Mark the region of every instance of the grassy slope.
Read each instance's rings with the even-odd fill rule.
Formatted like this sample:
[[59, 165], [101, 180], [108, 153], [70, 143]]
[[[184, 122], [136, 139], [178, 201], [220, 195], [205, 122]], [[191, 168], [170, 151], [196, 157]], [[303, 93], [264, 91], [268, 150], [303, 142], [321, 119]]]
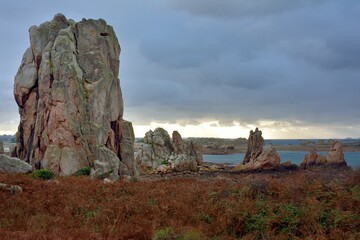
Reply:
[[298, 239], [360, 239], [360, 171], [338, 174], [331, 172], [322, 178], [322, 174], [313, 173], [307, 174], [304, 170], [297, 173], [279, 175], [275, 174], [260, 174], [212, 176], [205, 178], [176, 178], [139, 182], [104, 184], [99, 180], [89, 180], [85, 177], [69, 177], [48, 181], [34, 180], [25, 175], [16, 175], [0, 174], [0, 182], [20, 185], [23, 189], [23, 193], [15, 196], [0, 189], [0, 235], [2, 239], [181, 239]]

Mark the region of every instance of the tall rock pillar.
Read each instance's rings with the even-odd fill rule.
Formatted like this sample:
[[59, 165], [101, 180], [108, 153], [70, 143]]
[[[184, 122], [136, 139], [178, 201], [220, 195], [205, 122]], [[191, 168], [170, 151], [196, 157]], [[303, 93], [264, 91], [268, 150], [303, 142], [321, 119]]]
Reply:
[[[123, 124], [123, 101], [119, 78], [119, 65], [120, 45], [113, 29], [103, 20], [84, 19], [79, 22], [66, 19], [64, 15], [58, 13], [51, 21], [30, 28], [30, 46], [25, 53], [15, 78], [14, 89], [15, 98], [19, 107], [20, 121], [17, 134], [17, 145], [15, 151], [16, 156], [37, 167], [47, 168], [60, 175], [68, 175], [85, 166], [92, 166], [94, 160], [109, 162], [116, 168], [121, 165]], [[114, 168], [114, 172], [120, 170]]]

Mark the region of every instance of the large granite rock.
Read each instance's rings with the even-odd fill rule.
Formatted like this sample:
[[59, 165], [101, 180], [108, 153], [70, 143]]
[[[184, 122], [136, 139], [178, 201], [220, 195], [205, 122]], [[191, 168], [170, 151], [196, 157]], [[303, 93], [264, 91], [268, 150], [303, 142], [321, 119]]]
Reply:
[[4, 148], [3, 143], [4, 142], [0, 141], [0, 154], [4, 154]]
[[140, 173], [147, 173], [156, 171], [160, 172], [181, 171], [197, 171], [199, 166], [202, 164], [202, 155], [198, 152], [199, 147], [191, 141], [188, 142], [183, 140], [180, 134], [176, 131], [173, 132], [172, 141], [166, 130], [158, 128], [153, 131], [148, 131], [145, 135], [144, 140], [144, 144], [141, 145], [135, 155], [135, 159], [139, 167]]
[[255, 162], [251, 163], [255, 166], [254, 167], [262, 169], [270, 169], [276, 167], [278, 167], [280, 164], [280, 157], [275, 148], [271, 146], [267, 148], [264, 148], [262, 152], [257, 158], [253, 160]]
[[251, 131], [248, 139], [247, 150], [243, 160], [241, 164], [235, 167], [235, 170], [265, 170], [277, 168], [280, 166], [280, 157], [277, 152], [275, 148], [271, 146], [267, 148], [264, 148], [264, 140], [262, 136], [262, 132], [256, 128], [255, 131]]
[[133, 136], [129, 133], [132, 126], [123, 120], [123, 101], [119, 78], [118, 80], [120, 47], [113, 28], [103, 20], [84, 19], [78, 23], [67, 19], [61, 14], [57, 14], [52, 21], [30, 28], [30, 46], [25, 53], [15, 78], [14, 91], [15, 98], [19, 108], [20, 122], [16, 136], [17, 144], [13, 154], [38, 168], [43, 167], [48, 168], [56, 174], [65, 175], [71, 174], [83, 167], [93, 165], [94, 160], [105, 161], [120, 167], [121, 161], [128, 169], [133, 167], [132, 156], [129, 151]]
[[342, 145], [340, 142], [334, 142], [331, 146], [328, 155], [326, 156], [326, 160], [328, 164], [340, 165], [347, 165], [344, 157], [344, 153]]
[[10, 157], [6, 155], [2, 154], [0, 154], [0, 172], [11, 173], [27, 173], [32, 171], [32, 166], [29, 164], [17, 158]]
[[348, 166], [344, 157], [344, 153], [342, 145], [340, 142], [333, 142], [330, 148], [329, 154], [325, 156], [319, 155], [317, 154], [316, 149], [313, 149], [309, 154], [305, 156], [300, 166], [303, 168], [307, 168], [308, 167], [321, 165], [324, 166]]

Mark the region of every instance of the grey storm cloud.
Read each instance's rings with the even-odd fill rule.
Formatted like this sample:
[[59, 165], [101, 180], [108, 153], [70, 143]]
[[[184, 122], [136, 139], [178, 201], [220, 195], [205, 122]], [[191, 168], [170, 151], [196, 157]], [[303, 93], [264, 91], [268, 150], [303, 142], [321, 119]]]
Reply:
[[325, 0], [295, 0], [291, 1], [285, 0], [258, 0], [254, 1], [248, 0], [225, 0], [221, 1], [213, 0], [199, 0], [195, 1], [187, 0], [176, 0], [171, 2], [172, 6], [178, 9], [183, 10], [195, 15], [204, 15], [213, 17], [230, 18], [238, 18], [246, 16], [261, 16], [275, 14], [279, 14], [288, 11], [296, 10], [300, 8], [307, 7], [317, 4]]
[[1, 96], [1, 121], [7, 121], [8, 116], [17, 116], [17, 110], [12, 94], [13, 79], [20, 63], [22, 54], [29, 45], [27, 28], [49, 20], [59, 11], [69, 18], [77, 20], [83, 18], [102, 18], [115, 28], [122, 48], [121, 56], [120, 77], [125, 105], [125, 117], [137, 124], [148, 124], [153, 121], [195, 125], [206, 120], [217, 120], [221, 126], [231, 125], [233, 121], [251, 123], [264, 119], [274, 120], [277, 127], [287, 122], [300, 122], [304, 124], [360, 125], [360, 80], [360, 33], [356, 23], [360, 22], [360, 1], [354, 0], [255, 0], [231, 0], [217, 1], [213, 0], [129, 1], [94, 1], [90, 4], [86, 1], [65, 1], [60, 2], [40, 0], [36, 7], [28, 2], [6, 1], [0, 2], [0, 27], [5, 37], [0, 38], [2, 49], [2, 61], [0, 65]]

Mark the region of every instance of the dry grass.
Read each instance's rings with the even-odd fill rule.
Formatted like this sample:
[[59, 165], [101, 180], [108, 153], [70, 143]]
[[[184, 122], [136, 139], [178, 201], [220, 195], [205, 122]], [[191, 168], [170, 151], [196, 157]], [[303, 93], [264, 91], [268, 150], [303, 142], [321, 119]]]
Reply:
[[311, 176], [302, 171], [285, 177], [274, 177], [270, 175], [231, 175], [221, 179], [215, 178], [176, 178], [152, 181], [108, 184], [104, 184], [99, 180], [90, 180], [85, 177], [66, 177], [48, 181], [36, 180], [24, 175], [16, 175], [0, 174], [0, 182], [19, 185], [23, 188], [23, 194], [15, 195], [5, 191], [0, 191], [0, 239], [240, 239], [360, 239], [360, 192], [359, 171], [344, 176], [339, 180], [332, 175], [322, 179]]

